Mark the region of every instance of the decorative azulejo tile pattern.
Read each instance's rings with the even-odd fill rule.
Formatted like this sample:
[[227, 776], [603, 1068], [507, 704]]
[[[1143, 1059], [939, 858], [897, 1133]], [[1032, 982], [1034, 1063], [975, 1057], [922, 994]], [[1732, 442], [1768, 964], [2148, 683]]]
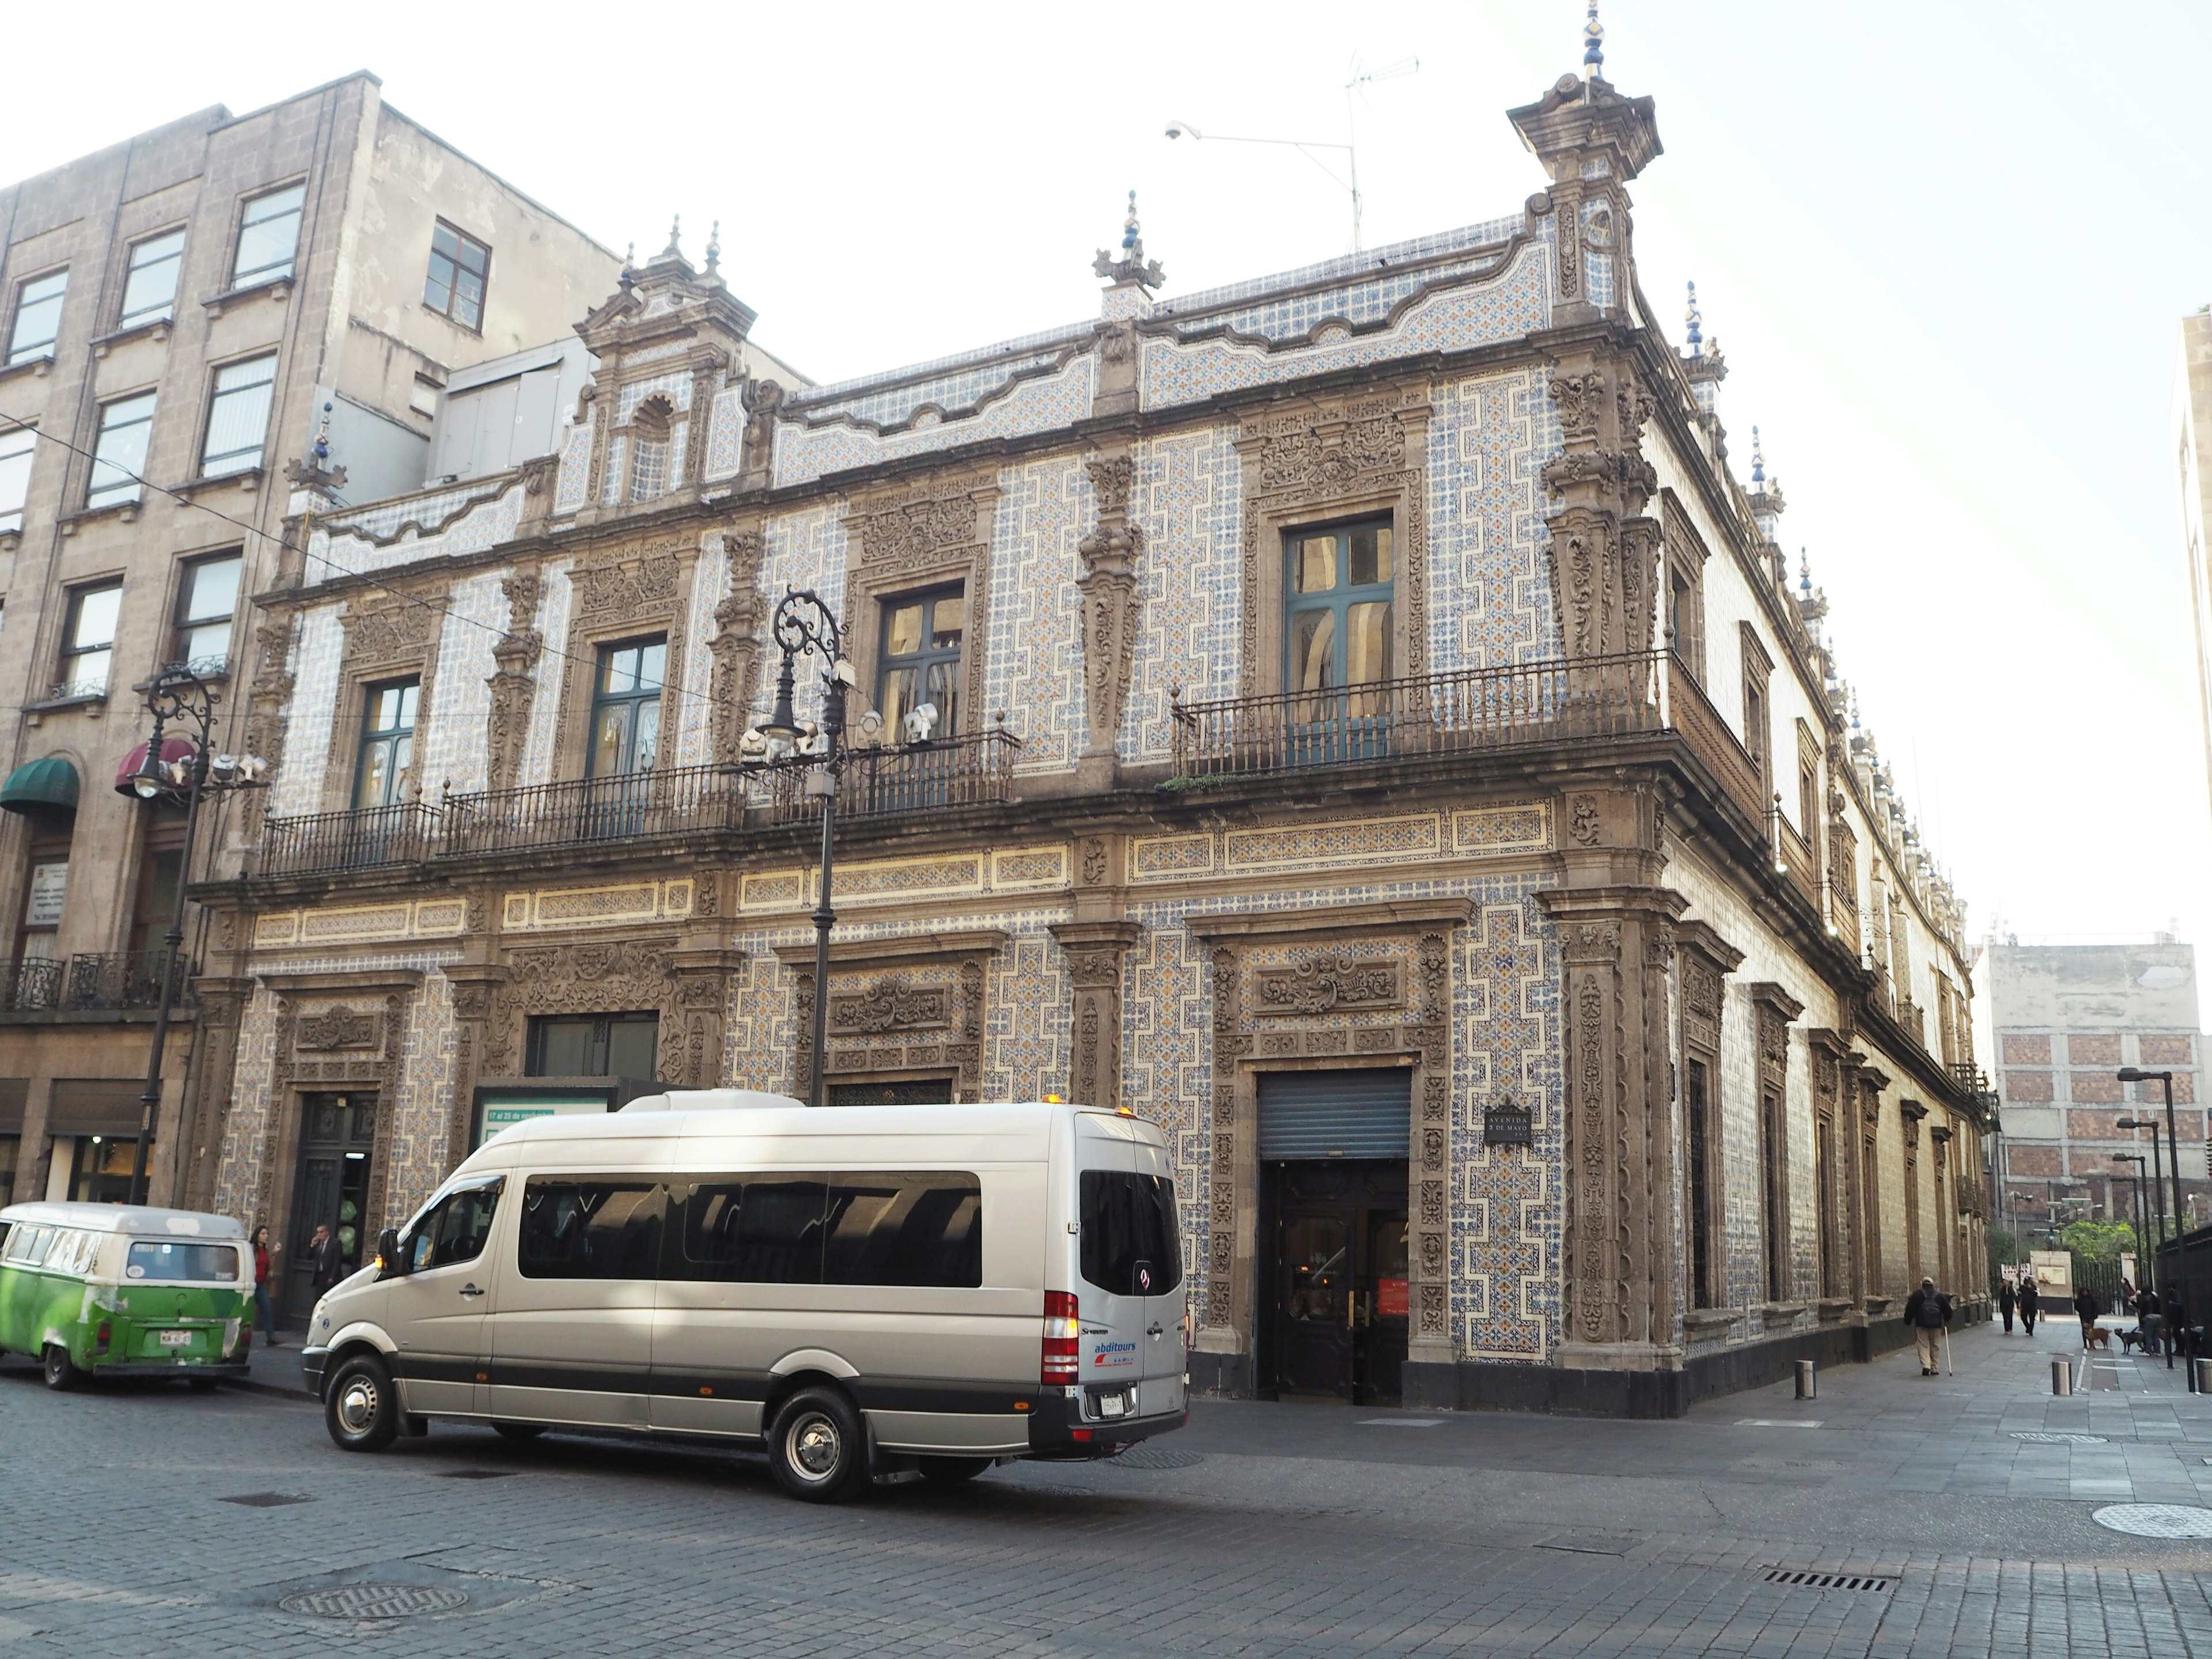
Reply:
[[1178, 319], [1176, 332], [1182, 338], [1223, 326], [1237, 334], [1280, 342], [1304, 338], [1319, 324], [1327, 319], [1361, 325], [1383, 320], [1395, 306], [1427, 286], [1487, 271], [1498, 255], [1450, 261], [1411, 271], [1393, 270], [1369, 279], [1319, 289], [1232, 311], [1197, 314]]
[[566, 650], [573, 585], [568, 574], [571, 562], [562, 559], [546, 565], [535, 625], [545, 644], [533, 672], [537, 683], [531, 706], [528, 729], [516, 781], [519, 787], [544, 783], [552, 780], [553, 750], [558, 723], [564, 659], [559, 653]]
[[623, 386], [618, 397], [616, 426], [625, 425], [640, 404], [648, 397], [658, 394], [666, 397], [676, 411], [684, 413], [691, 408], [695, 377], [686, 370], [632, 380]]
[[712, 401], [709, 416], [708, 450], [702, 465], [702, 479], [712, 481], [733, 476], [738, 469], [744, 417], [739, 390], [732, 386], [717, 392]]
[[829, 473], [972, 442], [1066, 427], [1089, 415], [1093, 395], [1095, 358], [1089, 353], [1073, 358], [1060, 370], [1025, 380], [967, 418], [947, 417], [884, 436], [845, 424], [808, 429], [789, 420], [778, 422], [775, 452], [775, 482], [780, 485], [804, 483]]
[[[501, 495], [510, 486], [499, 477], [477, 479], [441, 490], [398, 497], [392, 501], [333, 514], [319, 521], [317, 532], [351, 541], [385, 543], [398, 539], [407, 526], [415, 526], [414, 541], [436, 538], [453, 518], [471, 504]], [[325, 545], [313, 538], [309, 544], [311, 573], [315, 554]], [[407, 556], [416, 556], [424, 550], [417, 549]]]
[[713, 665], [711, 643], [718, 629], [714, 617], [714, 608], [727, 591], [728, 558], [725, 540], [719, 533], [704, 537], [694, 572], [686, 627], [684, 661], [672, 666], [673, 684], [681, 690], [675, 714], [677, 726], [674, 765], [683, 768], [707, 764], [711, 758], [711, 682]]
[[1563, 447], [1555, 411], [1536, 374], [1522, 372], [1435, 386], [1428, 436], [1430, 562], [1430, 665], [1433, 672], [1503, 665], [1558, 655], [1562, 649], [1552, 592], [1542, 465]]
[[1153, 308], [1156, 314], [1179, 319], [1224, 310], [1300, 287], [1343, 282], [1365, 275], [1387, 271], [1413, 262], [1502, 244], [1523, 229], [1523, 215], [1518, 213], [1364, 251], [1305, 266], [1157, 301]]
[[266, 810], [271, 817], [319, 811], [330, 744], [330, 729], [337, 697], [343, 636], [337, 605], [332, 603], [303, 611], [292, 661], [295, 688], [287, 711], [284, 753], [272, 784]]
[[385, 1108], [394, 1113], [384, 1183], [386, 1224], [399, 1225], [427, 1199], [447, 1173], [457, 1055], [451, 985], [441, 972], [427, 973], [421, 992], [410, 1000], [401, 1048], [401, 1073], [397, 1100]]
[[1013, 915], [1000, 920], [1008, 940], [990, 963], [987, 981], [981, 1091], [987, 1099], [1036, 1100], [1048, 1093], [1066, 1094], [1070, 1085], [1072, 999], [1064, 952], [1048, 924], [1068, 919], [1069, 910], [1058, 908]]
[[1230, 428], [1216, 428], [1143, 443], [1136, 452], [1130, 516], [1144, 535], [1137, 570], [1139, 609], [1131, 678], [1125, 696], [1117, 749], [1123, 761], [1164, 758], [1171, 750], [1170, 688], [1180, 687], [1186, 702], [1233, 696], [1237, 694], [1242, 598], [1243, 473]]
[[810, 426], [838, 419], [878, 430], [899, 427], [926, 406], [949, 421], [966, 416], [1019, 378], [1054, 367], [1076, 342], [1068, 339], [1050, 346], [940, 375], [914, 379], [866, 394], [847, 398], [825, 398], [813, 391], [799, 393], [788, 401], [786, 411]]
[[1081, 604], [1077, 541], [1093, 513], [1089, 488], [1078, 459], [1069, 456], [1002, 470], [994, 521], [983, 681], [985, 707], [966, 712], [963, 729], [982, 731], [1004, 709], [1007, 726], [1022, 742], [1014, 770], [1021, 774], [1071, 768], [1082, 747], [1085, 717], [1083, 700]]
[[564, 516], [574, 514], [586, 505], [589, 465], [597, 413], [568, 429], [562, 441], [554, 508], [556, 515]]
[[622, 499], [627, 471], [628, 436], [617, 432], [611, 437], [607, 448], [605, 471], [602, 481], [600, 504], [604, 506], [617, 505]]
[[[843, 599], [848, 559], [848, 538], [838, 507], [826, 504], [767, 520], [759, 580], [761, 629], [764, 660], [773, 665], [777, 657], [770, 632], [774, 611], [787, 590], [813, 591], [845, 622]], [[818, 674], [799, 674], [795, 703], [803, 719], [818, 719], [821, 706]], [[774, 672], [760, 673], [753, 724], [769, 714], [774, 694]]]
[[501, 572], [472, 575], [452, 584], [439, 648], [438, 670], [428, 708], [418, 711], [417, 772], [425, 799], [434, 804], [449, 783], [453, 793], [473, 793], [487, 787], [488, 726], [491, 695], [487, 681], [497, 666], [491, 650], [504, 631], [507, 606], [501, 588]]
[[1503, 272], [1488, 274], [1431, 295], [1412, 306], [1395, 327], [1382, 333], [1316, 345], [1274, 350], [1219, 341], [1188, 344], [1155, 337], [1146, 341], [1142, 351], [1142, 402], [1153, 410], [1196, 401], [1224, 391], [1365, 365], [1430, 350], [1452, 350], [1524, 334], [1547, 325], [1550, 310], [1548, 269], [1542, 248], [1534, 243], [1523, 248]]

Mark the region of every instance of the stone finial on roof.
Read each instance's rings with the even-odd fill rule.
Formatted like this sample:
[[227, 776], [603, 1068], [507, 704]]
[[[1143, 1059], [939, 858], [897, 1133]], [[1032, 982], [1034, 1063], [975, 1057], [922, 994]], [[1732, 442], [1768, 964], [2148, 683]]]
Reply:
[[1754, 424], [1752, 428], [1753, 456], [1751, 479], [1754, 488], [1754, 493], [1763, 493], [1765, 477], [1759, 428]]
[[1130, 190], [1119, 260], [1106, 250], [1098, 250], [1094, 259], [1094, 271], [1100, 278], [1110, 278], [1117, 287], [1134, 286], [1147, 289], [1158, 288], [1164, 281], [1164, 272], [1158, 259], [1146, 260], [1136, 205], [1136, 191]]
[[661, 258], [681, 258], [680, 241], [680, 213], [672, 217], [670, 240], [667, 247], [662, 251]]
[[1604, 28], [1599, 19], [1597, 0], [1589, 0], [1586, 21], [1582, 32], [1585, 41], [1583, 62], [1586, 78], [1592, 80], [1602, 80]]
[[706, 249], [706, 272], [710, 276], [717, 274], [721, 250], [719, 239], [719, 219], [712, 222], [709, 239]]
[[1687, 307], [1686, 313], [1687, 355], [1694, 358], [1702, 355], [1702, 316], [1698, 302], [1694, 280], [1687, 282]]
[[626, 289], [633, 284], [635, 271], [635, 243], [634, 240], [627, 244], [623, 264], [617, 278], [620, 286]]

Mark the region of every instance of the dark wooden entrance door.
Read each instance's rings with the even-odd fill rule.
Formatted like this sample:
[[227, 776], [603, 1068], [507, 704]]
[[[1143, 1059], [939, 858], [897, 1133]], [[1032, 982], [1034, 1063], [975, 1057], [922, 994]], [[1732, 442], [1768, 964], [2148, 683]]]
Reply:
[[367, 1094], [314, 1093], [305, 1096], [292, 1227], [283, 1243], [282, 1316], [294, 1324], [306, 1320], [317, 1297], [309, 1243], [318, 1225], [327, 1226], [338, 1241], [343, 1265], [341, 1276], [358, 1267], [373, 1243], [364, 1237], [375, 1123], [376, 1097]]
[[1263, 1224], [1268, 1254], [1264, 1270], [1261, 1359], [1262, 1391], [1284, 1399], [1335, 1400], [1360, 1404], [1396, 1404], [1407, 1349], [1407, 1171], [1403, 1161], [1273, 1162], [1263, 1166]]

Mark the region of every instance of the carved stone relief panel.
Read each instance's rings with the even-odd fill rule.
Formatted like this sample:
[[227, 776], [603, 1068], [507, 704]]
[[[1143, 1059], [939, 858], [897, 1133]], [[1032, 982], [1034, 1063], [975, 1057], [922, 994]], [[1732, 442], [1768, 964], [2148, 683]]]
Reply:
[[[965, 933], [917, 936], [833, 947], [827, 1021], [827, 1083], [887, 1080], [904, 1077], [948, 1077], [953, 1098], [967, 1103], [980, 1099], [987, 968], [1005, 939], [1002, 933], [988, 930]], [[809, 1098], [812, 1085], [811, 1031], [816, 990], [814, 951], [810, 945], [778, 946], [777, 954], [793, 979], [796, 994], [794, 1093]]]
[[935, 477], [911, 487], [856, 499], [845, 515], [851, 553], [846, 586], [844, 622], [848, 656], [854, 665], [860, 708], [872, 707], [877, 696], [884, 600], [933, 586], [959, 585], [965, 599], [965, 626], [962, 644], [961, 729], [971, 732], [985, 727], [983, 666], [987, 652], [991, 526], [999, 493], [994, 473]]
[[487, 787], [496, 792], [514, 787], [527, 735], [531, 708], [536, 688], [535, 670], [543, 651], [543, 641], [534, 624], [544, 586], [541, 571], [534, 565], [522, 565], [502, 580], [501, 589], [509, 607], [506, 631], [491, 649], [496, 668], [487, 682], [491, 695], [487, 720], [488, 756]]
[[[481, 1063], [486, 1076], [504, 1077], [520, 1075], [522, 1042], [529, 1017], [535, 1014], [592, 1014], [658, 1010], [659, 1016], [656, 1052], [665, 1057], [684, 1051], [683, 1021], [676, 994], [678, 945], [671, 936], [518, 947], [506, 951], [507, 980], [491, 985]], [[662, 1067], [665, 1080], [677, 1081]]]
[[[243, 751], [267, 761], [271, 776], [282, 771], [289, 711], [295, 679], [290, 669], [294, 617], [289, 611], [273, 611], [260, 617], [255, 627], [256, 669], [247, 693]], [[241, 812], [243, 830], [250, 836], [258, 833], [265, 815], [268, 789], [244, 789]]]
[[[573, 598], [555, 743], [556, 776], [565, 764], [572, 775], [580, 775], [596, 671], [593, 666], [599, 646], [656, 633], [666, 637], [665, 681], [672, 689], [684, 684], [687, 599], [697, 551], [697, 538], [663, 538], [641, 543], [615, 542], [586, 550], [569, 572]], [[661, 699], [659, 753], [673, 757], [682, 698], [668, 694]]]
[[1134, 473], [1133, 457], [1125, 447], [1093, 455], [1085, 464], [1098, 514], [1096, 527], [1079, 543], [1083, 568], [1077, 584], [1083, 595], [1082, 621], [1086, 704], [1086, 755], [1112, 756], [1133, 652], [1136, 622], [1136, 562], [1142, 546], [1142, 529], [1129, 521], [1128, 508]]
[[732, 765], [740, 760], [740, 742], [750, 716], [761, 648], [760, 634], [765, 620], [758, 582], [765, 538], [757, 526], [727, 532], [723, 538], [728, 568], [727, 592], [717, 601], [714, 612], [717, 631], [709, 647], [712, 654], [710, 755], [717, 764]]
[[1124, 921], [1059, 923], [1052, 928], [1066, 953], [1073, 999], [1071, 1087], [1073, 1100], [1103, 1106], [1118, 1106], [1121, 1097], [1121, 1000], [1124, 959], [1139, 936], [1139, 924]]
[[[336, 717], [331, 723], [324, 787], [324, 811], [343, 811], [351, 804], [368, 685], [411, 677], [419, 679], [417, 725], [428, 724], [434, 696], [438, 648], [446, 596], [442, 589], [434, 594], [378, 593], [349, 600], [341, 620], [343, 635]], [[424, 787], [419, 773], [410, 781], [410, 796], [419, 799]]]

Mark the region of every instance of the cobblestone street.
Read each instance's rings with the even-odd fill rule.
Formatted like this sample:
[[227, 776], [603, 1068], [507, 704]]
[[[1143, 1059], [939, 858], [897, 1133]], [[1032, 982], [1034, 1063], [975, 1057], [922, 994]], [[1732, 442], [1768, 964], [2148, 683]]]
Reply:
[[[2212, 1542], [2125, 1537], [2091, 1519], [2106, 1503], [2212, 1504], [2212, 1403], [2181, 1392], [2181, 1373], [2131, 1359], [2092, 1367], [2087, 1393], [2052, 1399], [2047, 1356], [2070, 1351], [2071, 1322], [2027, 1338], [1980, 1328], [1955, 1339], [1957, 1376], [1920, 1378], [1910, 1352], [1825, 1375], [1820, 1401], [1798, 1403], [1785, 1386], [1704, 1403], [1684, 1421], [1645, 1423], [1200, 1401], [1190, 1428], [1108, 1466], [1009, 1466], [960, 1491], [902, 1484], [849, 1507], [814, 1510], [781, 1497], [758, 1460], [563, 1436], [514, 1448], [486, 1431], [445, 1426], [370, 1459], [334, 1450], [312, 1404], [258, 1393], [118, 1386], [52, 1395], [21, 1362], [0, 1366], [0, 1442], [10, 1449], [11, 1542], [0, 1576], [0, 1650], [94, 1655], [325, 1653], [340, 1645], [391, 1654], [2212, 1654]], [[1777, 1568], [1874, 1580], [1856, 1589], [1771, 1581]], [[295, 1365], [289, 1348], [261, 1358], [272, 1381]]]

